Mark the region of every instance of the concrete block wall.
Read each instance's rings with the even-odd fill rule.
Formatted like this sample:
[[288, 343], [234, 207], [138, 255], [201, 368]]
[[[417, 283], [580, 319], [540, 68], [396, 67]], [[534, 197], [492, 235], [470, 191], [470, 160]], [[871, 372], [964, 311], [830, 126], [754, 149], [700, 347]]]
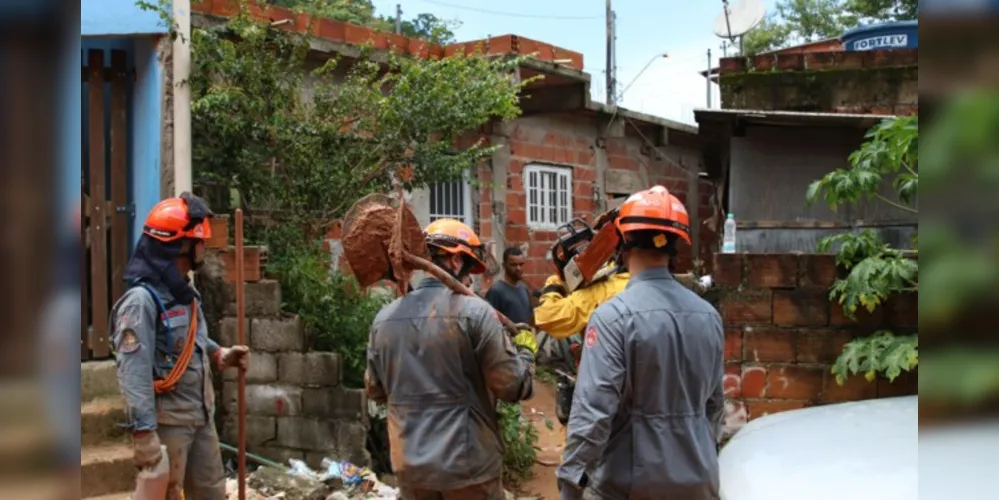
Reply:
[[725, 327], [725, 355], [726, 431], [733, 432], [749, 421], [762, 415], [828, 403], [918, 394], [918, 372], [904, 373], [892, 383], [883, 378], [868, 383], [862, 375], [849, 378], [844, 386], [838, 386], [830, 369], [845, 343], [884, 328], [903, 335], [916, 331], [918, 324], [918, 299], [916, 294], [895, 297], [871, 314], [859, 313], [856, 320], [849, 319], [838, 304], [829, 303], [828, 290], [839, 274], [833, 256], [814, 254], [716, 254], [713, 278], [716, 286], [721, 287], [717, 302]]
[[[326, 352], [311, 352], [302, 321], [299, 317], [281, 314], [280, 288], [276, 281], [265, 280], [246, 284], [246, 319], [245, 330], [252, 353], [250, 368], [247, 373], [246, 398], [246, 434], [248, 451], [285, 464], [289, 458], [303, 459], [316, 468], [324, 457], [349, 460], [355, 464], [368, 465], [371, 459], [366, 447], [368, 427], [367, 402], [363, 389], [351, 389], [342, 386], [342, 363], [339, 354]], [[235, 445], [238, 438], [236, 422], [238, 399], [237, 370], [229, 369], [224, 372], [219, 410], [224, 412], [221, 435], [224, 442]], [[237, 322], [234, 304], [230, 304], [219, 326], [221, 345], [234, 345], [237, 334]]]

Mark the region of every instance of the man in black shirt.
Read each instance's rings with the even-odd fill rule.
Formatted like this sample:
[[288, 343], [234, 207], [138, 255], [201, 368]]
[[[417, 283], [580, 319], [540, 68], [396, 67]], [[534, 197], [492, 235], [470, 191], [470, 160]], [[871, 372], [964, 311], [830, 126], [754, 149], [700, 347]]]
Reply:
[[502, 279], [494, 283], [486, 293], [485, 300], [497, 310], [505, 315], [514, 323], [522, 323], [534, 326], [534, 319], [531, 298], [531, 292], [527, 285], [522, 281], [523, 275], [523, 270], [526, 258], [521, 250], [516, 247], [506, 248], [503, 254], [503, 265], [504, 271]]

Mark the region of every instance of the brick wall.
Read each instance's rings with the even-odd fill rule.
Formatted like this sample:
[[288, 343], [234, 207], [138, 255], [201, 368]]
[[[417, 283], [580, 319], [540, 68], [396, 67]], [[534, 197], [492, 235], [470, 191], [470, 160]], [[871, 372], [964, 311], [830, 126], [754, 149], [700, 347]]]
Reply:
[[716, 254], [713, 279], [720, 292], [716, 299], [724, 322], [726, 339], [725, 352], [726, 432], [733, 432], [750, 420], [766, 414], [827, 403], [915, 394], [919, 391], [917, 373], [904, 373], [892, 383], [881, 378], [870, 384], [862, 376], [850, 377], [844, 386], [837, 385], [829, 369], [846, 342], [881, 329], [891, 329], [898, 333], [910, 333], [917, 328], [918, 315], [916, 294], [894, 298], [871, 314], [860, 314], [856, 321], [847, 318], [837, 304], [828, 301], [828, 288], [838, 276], [832, 255], [800, 254]]
[[[524, 169], [529, 164], [572, 168], [572, 200], [573, 216], [592, 222], [602, 211], [600, 198], [609, 203], [614, 193], [607, 194], [608, 176], [632, 176], [637, 191], [659, 183], [686, 202], [689, 174], [677, 164], [696, 165], [700, 160], [700, 153], [693, 150], [668, 150], [666, 155], [651, 152], [642, 137], [628, 136], [599, 139], [607, 126], [582, 114], [555, 117], [522, 117], [512, 123], [506, 147], [508, 153], [506, 169], [503, 229], [506, 247], [521, 246], [527, 255], [526, 282], [538, 289], [555, 270], [548, 253], [556, 238], [555, 231], [533, 229], [527, 222], [527, 193], [525, 188]], [[479, 191], [479, 210], [478, 229], [482, 238], [487, 240], [495, 238], [494, 218], [495, 196], [489, 184], [504, 181], [493, 177], [493, 166], [483, 164], [476, 173], [482, 187]], [[711, 215], [708, 204], [711, 193], [710, 185], [702, 184], [698, 199], [701, 220]], [[702, 228], [702, 259], [709, 261], [715, 235]], [[682, 272], [691, 268], [692, 252], [687, 247], [678, 262]], [[605, 188], [594, 191], [601, 183]]]
[[723, 108], [743, 109], [909, 115], [918, 112], [918, 51], [913, 49], [855, 52], [837, 51], [798, 53], [768, 53], [746, 58], [739, 57], [723, 58], [720, 62], [720, 83]]

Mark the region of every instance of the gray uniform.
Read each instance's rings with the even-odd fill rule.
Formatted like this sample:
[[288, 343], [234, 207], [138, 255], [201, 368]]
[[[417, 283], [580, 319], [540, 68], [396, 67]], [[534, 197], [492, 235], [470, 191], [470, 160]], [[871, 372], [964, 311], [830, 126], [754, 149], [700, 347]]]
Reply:
[[625, 290], [599, 307], [592, 316], [584, 336], [585, 345], [570, 416], [563, 461], [556, 473], [564, 489], [588, 480], [587, 498], [698, 500], [719, 498], [717, 447], [723, 415], [723, 329], [720, 317], [712, 306], [674, 279], [666, 269], [654, 269], [632, 277]]
[[[515, 402], [529, 398], [533, 390], [532, 353], [515, 349], [492, 308], [480, 298], [457, 295], [435, 279], [425, 279], [414, 291], [386, 306], [377, 315], [370, 333], [365, 384], [369, 397], [388, 406], [388, 433], [392, 466], [405, 498], [491, 498], [502, 491], [499, 480], [502, 472], [503, 443], [495, 410], [495, 398]], [[496, 487], [476, 487], [487, 483]]]
[[[145, 288], [138, 286], [131, 288], [120, 298], [111, 311], [112, 342], [115, 348], [119, 386], [125, 399], [129, 425], [133, 431], [156, 430], [162, 443], [167, 446], [171, 469], [169, 499], [179, 498], [182, 488], [188, 498], [212, 500], [225, 498], [224, 477], [217, 433], [214, 424], [215, 398], [210, 369], [210, 360], [220, 347], [209, 336], [199, 299], [196, 309], [198, 316], [195, 354], [173, 391], [158, 395], [154, 393], [153, 380], [165, 378], [182, 352], [190, 323], [190, 306], [171, 304], [173, 297], [165, 287], [155, 287], [156, 297]], [[166, 307], [165, 315], [156, 300]]]

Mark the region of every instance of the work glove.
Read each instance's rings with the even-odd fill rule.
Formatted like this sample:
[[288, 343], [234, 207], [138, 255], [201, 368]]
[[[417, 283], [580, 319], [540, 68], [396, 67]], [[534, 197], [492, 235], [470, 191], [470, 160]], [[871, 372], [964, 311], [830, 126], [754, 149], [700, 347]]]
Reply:
[[233, 367], [238, 367], [244, 370], [248, 369], [249, 357], [249, 351], [248, 346], [240, 345], [229, 347], [221, 347], [219, 350], [219, 364], [222, 369]]
[[159, 463], [162, 458], [161, 444], [156, 431], [138, 431], [133, 434], [133, 457], [135, 465], [138, 469], [142, 469], [155, 467]]
[[558, 274], [554, 274], [547, 279], [542, 290], [542, 296], [551, 293], [556, 293], [563, 297], [567, 296], [567, 289], [565, 284]]
[[537, 354], [538, 346], [534, 332], [528, 325], [520, 324], [514, 325], [518, 330], [518, 334], [513, 337], [512, 341], [516, 346], [528, 350], [533, 354]]

